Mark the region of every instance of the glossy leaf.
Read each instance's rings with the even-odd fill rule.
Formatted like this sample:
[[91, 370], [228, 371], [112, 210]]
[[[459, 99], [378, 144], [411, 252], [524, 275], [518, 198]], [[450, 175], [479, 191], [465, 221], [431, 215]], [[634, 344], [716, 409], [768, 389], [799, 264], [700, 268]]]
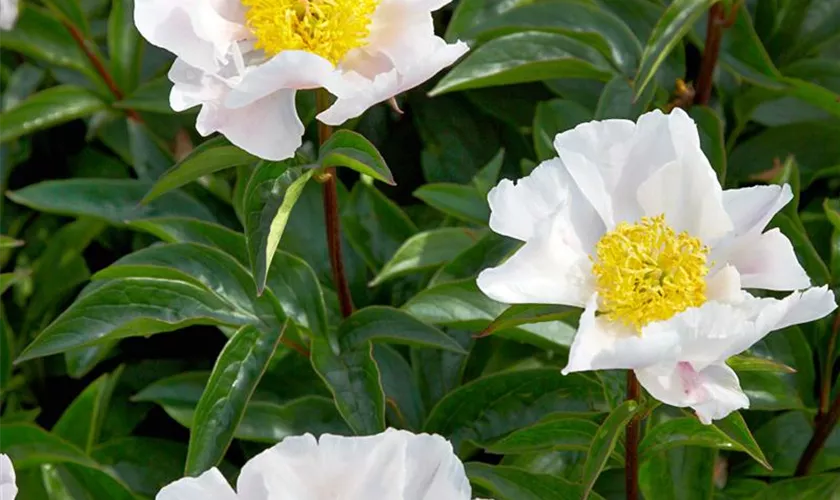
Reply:
[[460, 353], [465, 353], [459, 344], [437, 328], [426, 324], [416, 319], [412, 316], [400, 310], [382, 306], [372, 306], [359, 310], [341, 323], [338, 334], [343, 348], [351, 350], [364, 347], [370, 341], [383, 341], [389, 343], [405, 344], [417, 347], [428, 347], [442, 349]]
[[388, 280], [411, 273], [440, 266], [457, 255], [461, 251], [473, 243], [481, 234], [477, 231], [466, 228], [442, 228], [416, 234], [404, 242], [391, 258], [383, 267], [379, 274], [371, 281], [370, 286], [376, 286]]
[[374, 345], [374, 357], [381, 373], [381, 379], [384, 392], [386, 396], [386, 414], [389, 425], [408, 429], [417, 432], [421, 429], [426, 416], [426, 409], [417, 382], [413, 376], [412, 369], [408, 362], [395, 348], [382, 344]]
[[488, 447], [488, 451], [499, 454], [521, 454], [549, 450], [570, 450], [587, 451], [596, 435], [600, 426], [596, 421], [575, 417], [567, 417], [565, 418], [555, 418], [516, 430]]
[[314, 170], [305, 170], [299, 167], [290, 167], [288, 163], [264, 162], [258, 166], [248, 184], [245, 196], [245, 230], [251, 267], [258, 290], [261, 294], [265, 287], [269, 268], [286, 226], [293, 208], [306, 184], [312, 176]]
[[539, 160], [546, 160], [557, 157], [557, 153], [554, 147], [554, 139], [557, 134], [573, 128], [579, 124], [593, 119], [593, 113], [577, 102], [569, 100], [555, 99], [555, 100], [543, 102], [538, 105], [533, 124], [534, 146]]
[[432, 91], [430, 95], [437, 95], [452, 91], [538, 81], [554, 78], [589, 78], [599, 80], [608, 80], [612, 75], [612, 69], [603, 55], [596, 50], [568, 36], [550, 33], [526, 32], [512, 34], [492, 40], [475, 50], [444, 77]]
[[186, 475], [197, 475], [218, 464], [227, 450], [242, 419], [249, 401], [279, 343], [281, 337], [289, 326], [288, 321], [283, 330], [262, 332], [252, 325], [243, 326], [228, 342], [217, 359], [209, 380], [195, 411], [185, 470]]
[[50, 88], [35, 94], [21, 102], [15, 107], [0, 114], [0, 119], [5, 124], [0, 131], [0, 142], [6, 142], [51, 127], [77, 119], [86, 117], [104, 109], [106, 105], [101, 99], [89, 91], [80, 87], [64, 85]]
[[413, 195], [434, 208], [446, 214], [467, 222], [487, 226], [490, 214], [490, 209], [485, 195], [473, 186], [444, 183], [425, 184], [414, 191]]
[[[534, 474], [514, 467], [494, 466], [474, 462], [466, 464], [466, 472], [471, 482], [489, 491], [495, 500], [574, 500], [585, 498], [582, 485], [548, 474]], [[596, 499], [601, 498], [598, 494], [593, 494], [588, 498]]]
[[114, 78], [118, 86], [125, 91], [135, 88], [140, 76], [142, 52], [142, 41], [133, 21], [134, 9], [134, 0], [114, 0], [111, 7], [111, 11], [108, 20], [108, 49]]
[[652, 80], [656, 72], [670, 53], [688, 32], [696, 21], [705, 13], [716, 0], [676, 0], [670, 4], [657, 22], [652, 33], [644, 48], [638, 70], [635, 79], [635, 96], [640, 96]]
[[203, 143], [192, 151], [182, 160], [161, 176], [143, 199], [143, 203], [148, 203], [164, 193], [180, 187], [209, 174], [225, 169], [256, 162], [257, 158], [231, 144], [223, 137], [218, 137]]
[[98, 441], [101, 430], [110, 402], [113, 391], [120, 376], [121, 369], [111, 374], [105, 374], [92, 383], [69, 405], [51, 431], [56, 435], [74, 444], [89, 454]]
[[395, 184], [393, 176], [381, 155], [374, 145], [358, 133], [343, 129], [335, 132], [321, 147], [319, 151], [319, 164], [323, 167], [346, 167], [391, 185]]
[[612, 453], [619, 437], [623, 432], [630, 419], [634, 417], [640, 409], [636, 401], [630, 400], [625, 402], [610, 413], [600, 426], [590, 446], [584, 466], [582, 480], [584, 487], [583, 497], [585, 498], [592, 492], [595, 482], [603, 469], [609, 457]]
[[495, 331], [511, 328], [526, 324], [531, 324], [552, 321], [567, 321], [578, 315], [579, 310], [568, 306], [531, 304], [520, 304], [509, 307], [481, 332], [482, 336], [491, 334]]

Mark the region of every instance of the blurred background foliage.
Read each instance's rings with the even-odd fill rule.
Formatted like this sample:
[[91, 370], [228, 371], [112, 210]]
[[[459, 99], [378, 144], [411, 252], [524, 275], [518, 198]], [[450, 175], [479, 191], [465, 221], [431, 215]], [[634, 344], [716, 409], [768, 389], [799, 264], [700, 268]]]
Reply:
[[[258, 161], [217, 138], [203, 139], [194, 132], [195, 111], [175, 115], [168, 104], [170, 54], [144, 43], [132, 25], [132, 0], [24, 0], [16, 28], [0, 34], [0, 189], [2, 193], [0, 383], [2, 406], [0, 449], [14, 458], [23, 499], [151, 498], [161, 486], [183, 475], [194, 421], [229, 427], [234, 436], [221, 467], [230, 478], [249, 456], [290, 434], [373, 430], [382, 425], [439, 432], [455, 442], [478, 495], [511, 500], [575, 498], [588, 483], [604, 498], [623, 498], [621, 426], [604, 418], [623, 398], [623, 374], [607, 372], [561, 378], [554, 368], [564, 364], [578, 313], [554, 308], [547, 311], [506, 310], [478, 293], [474, 275], [510, 254], [515, 244], [488, 231], [487, 191], [502, 177], [519, 178], [553, 155], [553, 136], [589, 119], [634, 118], [651, 109], [686, 108], [699, 126], [703, 148], [727, 189], [761, 183], [791, 183], [797, 198], [772, 221], [789, 237], [815, 285], [838, 285], [840, 267], [840, 0], [757, 0], [720, 2], [720, 51], [710, 84], [700, 84], [712, 0], [457, 0], [435, 15], [439, 34], [471, 43], [472, 51], [444, 75], [398, 98], [403, 115], [382, 104], [344, 126], [365, 135], [381, 152], [398, 185], [386, 186], [349, 170], [341, 172], [340, 199], [348, 277], [356, 306], [395, 306], [371, 314], [393, 314], [400, 327], [411, 331], [410, 315], [456, 346], [447, 351], [404, 342], [375, 342], [371, 355], [357, 353], [356, 368], [378, 370], [382, 379], [359, 378], [353, 395], [385, 408], [386, 422], [350, 412], [329, 377], [332, 362], [312, 340], [312, 362], [285, 344], [264, 360], [268, 370], [229, 422], [208, 422], [199, 401], [226, 381], [210, 377], [220, 352], [235, 357], [234, 328], [186, 317], [172, 334], [130, 323], [159, 298], [153, 290], [121, 290], [131, 266], [111, 266], [128, 255], [169, 241], [179, 262], [164, 265], [145, 252], [120, 262], [163, 265], [167, 273], [183, 273], [197, 242], [244, 262], [243, 214], [254, 202], [249, 183]], [[792, 478], [817, 421], [838, 391], [836, 326], [828, 319], [770, 335], [746, 355], [733, 360], [752, 407], [707, 428], [676, 408], [647, 408], [640, 485], [647, 499], [829, 498], [840, 490], [840, 430], [832, 432], [807, 477]], [[267, 281], [292, 323], [298, 345], [320, 328], [341, 329], [326, 249], [319, 187], [309, 182], [294, 207]], [[113, 298], [108, 315], [90, 320], [114, 327], [98, 338], [91, 323], [74, 330], [56, 319], [65, 309], [84, 318], [83, 299]], [[300, 91], [297, 105], [308, 129], [300, 157], [311, 157], [317, 149], [314, 95]], [[11, 363], [51, 323], [57, 355]], [[140, 201], [174, 164], [180, 167], [168, 191], [144, 205]], [[319, 316], [309, 298], [325, 296], [326, 318]], [[182, 280], [224, 281], [204, 267], [201, 275]], [[594, 466], [586, 457], [605, 450], [604, 462]], [[81, 346], [76, 335], [95, 340]]]

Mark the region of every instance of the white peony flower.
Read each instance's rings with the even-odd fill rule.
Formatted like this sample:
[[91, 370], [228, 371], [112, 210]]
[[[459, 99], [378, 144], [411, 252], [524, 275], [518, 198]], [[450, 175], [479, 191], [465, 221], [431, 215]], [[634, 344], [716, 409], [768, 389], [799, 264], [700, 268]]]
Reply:
[[7, 31], [13, 29], [17, 20], [19, 12], [18, 0], [0, 0], [0, 30], [5, 30]]
[[16, 485], [16, 477], [12, 462], [8, 456], [4, 454], [0, 454], [0, 500], [14, 500], [18, 492], [18, 489]]
[[504, 303], [548, 303], [585, 307], [564, 373], [602, 369], [633, 369], [649, 394], [670, 405], [694, 408], [705, 423], [750, 405], [733, 371], [723, 363], [728, 357], [744, 351], [771, 331], [821, 318], [836, 308], [833, 295], [825, 286], [794, 293], [782, 300], [754, 298], [744, 288], [790, 291], [810, 287], [809, 278], [797, 260], [790, 241], [777, 229], [763, 232], [773, 215], [793, 198], [789, 186], [763, 186], [723, 191], [702, 149], [695, 123], [679, 108], [667, 115], [658, 110], [641, 116], [637, 123], [625, 120], [593, 121], [558, 135], [554, 141], [559, 157], [545, 162], [516, 184], [505, 179], [488, 194], [491, 210], [490, 227], [496, 232], [525, 242], [524, 246], [500, 266], [482, 271], [478, 278], [479, 288], [490, 297]]
[[218, 130], [239, 147], [265, 159], [278, 160], [291, 157], [300, 145], [304, 128], [296, 113], [295, 92], [301, 89], [325, 88], [337, 98], [336, 102], [316, 117], [325, 124], [336, 125], [360, 115], [368, 108], [420, 84], [456, 60], [469, 49], [464, 43], [448, 44], [434, 34], [431, 12], [447, 4], [447, 0], [136, 0], [134, 16], [137, 29], [151, 43], [179, 56], [168, 74], [174, 85], [170, 98], [171, 107], [178, 112], [201, 104], [196, 126], [199, 133], [206, 136]]
[[323, 435], [317, 440], [310, 434], [286, 438], [280, 443], [254, 457], [242, 468], [235, 493], [216, 467], [197, 477], [181, 479], [163, 488], [156, 496], [156, 500], [260, 500], [281, 499], [312, 500], [469, 500], [471, 490], [462, 463], [454, 453], [451, 444], [439, 436], [389, 429], [377, 435], [362, 437], [348, 437]]

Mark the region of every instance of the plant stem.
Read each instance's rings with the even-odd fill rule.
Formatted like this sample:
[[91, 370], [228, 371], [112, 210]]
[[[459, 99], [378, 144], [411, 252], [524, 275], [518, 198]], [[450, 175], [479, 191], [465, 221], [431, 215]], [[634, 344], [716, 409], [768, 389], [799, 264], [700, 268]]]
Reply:
[[833, 402], [827, 412], [817, 421], [815, 431], [804, 452], [798, 464], [795, 472], [795, 476], [803, 476], [807, 475], [814, 461], [819, 454], [828, 438], [831, 434], [840, 418], [840, 394]]
[[[63, 20], [63, 24], [79, 47], [94, 67], [113, 96], [117, 100], [122, 100], [124, 95], [101, 59], [90, 48], [82, 33], [75, 26]], [[134, 110], [130, 109], [125, 109], [126, 113], [128, 117], [138, 122], [144, 122], [139, 114]]]
[[821, 388], [819, 396], [819, 405], [817, 414], [815, 420], [816, 424], [829, 411], [829, 402], [832, 385], [832, 377], [834, 361], [834, 356], [838, 334], [840, 330], [840, 313], [836, 314], [828, 344], [828, 349], [826, 352], [826, 360], [821, 379]]
[[[640, 429], [640, 416], [634, 416], [628, 423], [626, 427], [625, 442], [625, 487], [627, 500], [636, 500], [639, 498], [638, 475], [638, 449]], [[640, 403], [641, 389], [633, 370], [627, 370], [627, 400], [634, 400]]]
[[711, 7], [708, 16], [706, 38], [700, 70], [697, 81], [695, 99], [694, 103], [704, 105], [709, 103], [713, 84], [713, 77], [718, 58], [724, 25], [724, 16], [722, 3], [718, 2]]
[[[319, 179], [323, 185], [323, 202], [326, 226], [327, 242], [334, 283], [338, 296], [342, 316], [347, 317], [352, 314], [354, 308], [345, 272], [342, 254], [340, 222], [338, 204], [337, 182], [335, 168], [331, 167], [326, 169]], [[322, 146], [332, 135], [332, 127], [318, 121], [319, 142]], [[324, 89], [318, 89], [316, 99], [318, 112], [325, 110], [329, 104], [328, 95]]]

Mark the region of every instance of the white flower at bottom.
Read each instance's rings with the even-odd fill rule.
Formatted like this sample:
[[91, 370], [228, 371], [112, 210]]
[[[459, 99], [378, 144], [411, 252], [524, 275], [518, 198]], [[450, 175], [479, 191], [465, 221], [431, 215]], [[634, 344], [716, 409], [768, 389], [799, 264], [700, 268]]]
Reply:
[[464, 43], [449, 44], [435, 35], [431, 13], [452, 0], [136, 0], [134, 16], [137, 28], [148, 41], [179, 56], [168, 74], [174, 85], [170, 98], [171, 107], [178, 112], [200, 105], [196, 128], [202, 136], [218, 131], [239, 147], [265, 159], [279, 160], [291, 157], [300, 145], [304, 129], [295, 109], [296, 90], [324, 88], [337, 98], [336, 103], [316, 117], [325, 124], [336, 125], [360, 115], [370, 107], [418, 85], [455, 61], [469, 49]]
[[16, 485], [16, 477], [12, 462], [8, 456], [4, 454], [0, 454], [0, 500], [14, 500], [18, 492], [18, 489]]
[[323, 435], [317, 440], [310, 434], [286, 438], [282, 442], [252, 458], [241, 470], [235, 493], [215, 467], [198, 477], [181, 479], [163, 488], [156, 496], [156, 500], [265, 500], [280, 499], [315, 500], [469, 500], [471, 490], [462, 463], [454, 453], [450, 443], [440, 436], [389, 429], [375, 436], [355, 437]]
[[821, 318], [836, 309], [833, 294], [825, 287], [792, 294], [783, 300], [755, 298], [742, 289], [798, 290], [810, 287], [810, 279], [799, 264], [790, 241], [777, 229], [763, 231], [775, 213], [793, 198], [789, 186], [763, 186], [723, 191], [701, 147], [695, 123], [679, 108], [666, 115], [658, 110], [641, 116], [637, 122], [614, 120], [588, 122], [555, 137], [558, 158], [544, 162], [517, 184], [505, 179], [487, 195], [491, 208], [490, 227], [496, 232], [525, 242], [503, 265], [480, 272], [477, 284], [486, 295], [501, 302], [562, 304], [585, 307], [564, 373], [602, 369], [633, 369], [649, 393], [667, 404], [694, 408], [705, 423], [749, 404], [734, 372], [724, 364], [726, 359], [745, 350], [773, 330]]
[[7, 31], [13, 29], [18, 18], [19, 10], [18, 0], [0, 0], [0, 30], [5, 30]]

